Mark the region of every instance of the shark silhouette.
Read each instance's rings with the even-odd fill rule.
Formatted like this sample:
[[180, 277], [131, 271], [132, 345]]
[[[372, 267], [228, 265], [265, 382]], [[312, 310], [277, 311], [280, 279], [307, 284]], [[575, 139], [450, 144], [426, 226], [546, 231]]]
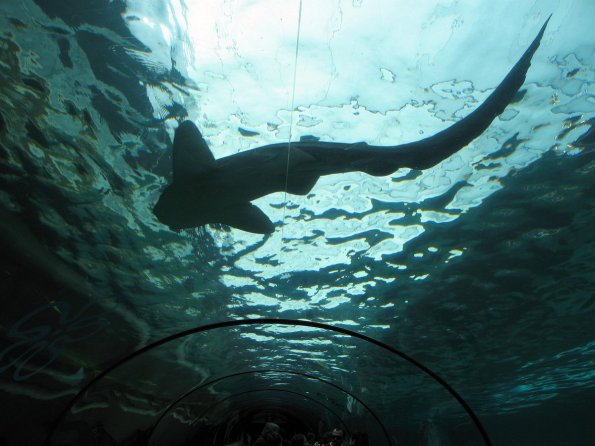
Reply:
[[214, 223], [222, 223], [251, 233], [266, 234], [274, 232], [275, 226], [262, 210], [250, 203], [254, 199], [276, 192], [285, 191], [290, 194], [303, 195], [308, 194], [321, 176], [354, 171], [360, 171], [375, 176], [386, 176], [401, 168], [426, 169], [436, 165], [467, 145], [485, 131], [495, 118], [503, 112], [523, 84], [533, 56], [539, 45], [549, 19], [549, 17], [529, 47], [500, 84], [480, 106], [462, 120], [432, 136], [415, 142], [392, 146], [373, 146], [364, 142], [350, 143], [311, 141], [271, 144], [222, 158], [215, 159], [197, 127], [190, 121], [183, 121], [176, 130], [173, 145], [173, 182], [165, 188], [153, 210], [158, 220], [173, 230], [191, 228]]

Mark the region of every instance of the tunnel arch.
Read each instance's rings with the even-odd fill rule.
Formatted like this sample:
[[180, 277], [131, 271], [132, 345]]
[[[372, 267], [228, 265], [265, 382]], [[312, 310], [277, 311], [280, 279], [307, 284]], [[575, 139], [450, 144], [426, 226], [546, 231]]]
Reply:
[[[283, 398], [279, 397], [283, 402], [288, 396], [293, 397], [293, 401], [303, 399], [315, 404], [321, 406], [322, 410], [328, 413], [333, 417], [334, 421], [333, 425], [341, 428], [349, 434], [350, 428], [332, 408], [330, 408], [323, 403], [315, 399], [299, 393], [286, 390], [266, 388], [261, 389], [252, 389], [235, 394], [218, 401], [204, 411], [202, 415], [208, 410], [213, 410], [216, 405], [224, 404], [229, 400], [235, 400], [239, 397], [252, 396], [259, 394], [272, 394], [277, 393], [282, 394]], [[164, 431], [164, 441], [154, 440], [155, 431], [154, 429], [153, 434], [148, 441], [148, 446], [154, 446], [167, 445], [171, 440], [170, 431], [166, 428]], [[296, 421], [291, 419], [299, 415], [304, 416], [304, 413], [298, 413], [292, 416], [286, 416], [280, 418], [288, 418], [289, 424]], [[231, 438], [224, 437], [220, 444], [227, 444], [238, 438], [229, 437]], [[270, 420], [278, 424], [287, 424], [279, 422], [279, 416], [275, 413]], [[200, 433], [192, 432], [186, 436], [191, 440], [200, 435]], [[298, 433], [295, 429], [291, 430], [286, 430], [286, 432], [291, 432], [291, 434]], [[182, 444], [196, 444], [191, 441], [186, 441]], [[272, 406], [275, 410], [279, 410], [282, 406]], [[258, 404], [262, 405], [264, 400], [260, 399]], [[225, 419], [221, 425], [226, 425]], [[268, 411], [273, 410], [269, 406]], [[233, 403], [237, 406], [237, 401]]]
[[[240, 374], [251, 370], [271, 368], [274, 361], [283, 364], [281, 368], [295, 371], [307, 369], [308, 373], [328, 381], [339, 381], [360, 399], [370, 385], [386, 387], [386, 400], [373, 402], [370, 406], [389, 433], [388, 438], [380, 429], [371, 431], [371, 443], [392, 445], [403, 435], [423, 439], [425, 426], [444, 426], [450, 423], [466, 424], [473, 440], [491, 446], [488, 434], [467, 402], [438, 374], [406, 354], [371, 337], [343, 328], [312, 321], [270, 318], [225, 321], [185, 330], [152, 343], [124, 357], [100, 373], [83, 387], [56, 419], [47, 436], [45, 445], [59, 444], [67, 439], [74, 445], [83, 437], [90, 438], [98, 432], [120, 445], [140, 437], [138, 444], [146, 444], [156, 422], [179, 397], [193, 387], [226, 375]], [[341, 407], [341, 416], [349, 423], [358, 423], [362, 414], [353, 411], [353, 400], [347, 399], [336, 402], [336, 407]], [[121, 421], [124, 415], [129, 421], [124, 427]], [[364, 429], [370, 429], [370, 424], [363, 422]]]
[[[388, 443], [390, 443], [390, 436], [385, 427], [379, 418], [369, 406], [355, 395], [347, 390], [333, 383], [318, 377], [295, 371], [279, 370], [254, 370], [256, 371], [242, 372], [228, 376], [221, 377], [214, 380], [194, 387], [190, 389], [170, 404], [168, 408], [164, 411], [156, 421], [149, 436], [149, 445], [151, 445], [151, 437], [161, 422], [168, 414], [172, 412], [178, 404], [196, 391], [216, 383], [223, 380], [253, 374], [272, 374], [270, 373], [280, 374], [297, 375], [307, 379], [316, 380], [334, 388], [346, 394], [367, 410], [370, 415], [378, 424], [379, 429], [381, 429]], [[348, 426], [344, 426], [346, 433], [350, 430]], [[318, 403], [323, 404], [315, 399], [312, 400]], [[309, 429], [313, 432], [315, 429]]]

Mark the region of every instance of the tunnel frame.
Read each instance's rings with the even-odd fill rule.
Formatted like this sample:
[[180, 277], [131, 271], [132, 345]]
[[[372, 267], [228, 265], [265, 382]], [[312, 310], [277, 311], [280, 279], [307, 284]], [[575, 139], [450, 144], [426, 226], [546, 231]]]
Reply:
[[400, 350], [366, 335], [340, 327], [317, 322], [298, 319], [272, 318], [254, 318], [223, 321], [204, 325], [182, 331], [153, 342], [125, 356], [101, 372], [80, 389], [58, 416], [51, 425], [45, 440], [42, 446], [51, 446], [51, 440], [62, 420], [84, 393], [100, 380], [111, 372], [130, 360], [168, 342], [190, 335], [215, 329], [249, 325], [283, 325], [302, 326], [332, 331], [368, 342], [392, 353], [400, 357], [427, 375], [441, 386], [460, 404], [476, 426], [486, 446], [493, 446], [485, 428], [474, 411], [461, 395], [443, 378], [431, 369]]
[[[319, 381], [336, 389], [348, 395], [364, 407], [376, 421], [382, 430], [389, 444], [391, 443], [390, 436], [381, 420], [375, 412], [361, 399], [349, 391], [336, 384], [322, 378], [312, 375], [296, 371], [276, 369], [264, 369], [258, 370], [240, 372], [220, 377], [193, 387], [189, 390], [185, 392], [176, 399], [172, 401], [155, 422], [152, 427], [148, 437], [149, 441], [160, 423], [175, 406], [179, 404], [184, 399], [196, 391], [202, 388], [226, 379], [232, 377], [262, 373], [279, 373], [295, 375]], [[295, 392], [298, 394], [311, 399], [319, 404], [323, 404], [311, 397]], [[334, 413], [331, 409], [329, 412]]]

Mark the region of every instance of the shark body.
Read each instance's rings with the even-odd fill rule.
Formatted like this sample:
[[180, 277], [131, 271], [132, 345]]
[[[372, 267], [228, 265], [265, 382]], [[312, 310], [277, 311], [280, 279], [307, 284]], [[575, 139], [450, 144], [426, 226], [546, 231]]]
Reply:
[[392, 146], [373, 146], [364, 142], [352, 143], [305, 141], [267, 145], [219, 159], [215, 159], [199, 130], [191, 121], [183, 121], [176, 130], [173, 145], [173, 182], [165, 188], [153, 210], [159, 221], [175, 230], [191, 228], [213, 223], [222, 223], [248, 232], [267, 234], [274, 232], [275, 226], [262, 210], [250, 203], [254, 199], [276, 192], [285, 191], [291, 194], [302, 195], [308, 194], [321, 176], [354, 171], [360, 171], [375, 176], [386, 176], [401, 168], [427, 169], [448, 158], [483, 133], [497, 116], [501, 114], [523, 84], [533, 56], [539, 45], [549, 19], [548, 18], [529, 47], [500, 84], [479, 107], [463, 119], [433, 136], [414, 142]]

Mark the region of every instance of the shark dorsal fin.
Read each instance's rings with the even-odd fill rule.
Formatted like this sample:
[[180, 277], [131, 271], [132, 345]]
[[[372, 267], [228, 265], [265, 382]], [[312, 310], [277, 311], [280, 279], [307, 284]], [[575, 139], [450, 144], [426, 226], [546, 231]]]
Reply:
[[173, 174], [174, 182], [182, 182], [195, 178], [214, 166], [215, 160], [213, 155], [195, 124], [190, 121], [185, 121], [180, 124], [175, 133], [173, 145]]

